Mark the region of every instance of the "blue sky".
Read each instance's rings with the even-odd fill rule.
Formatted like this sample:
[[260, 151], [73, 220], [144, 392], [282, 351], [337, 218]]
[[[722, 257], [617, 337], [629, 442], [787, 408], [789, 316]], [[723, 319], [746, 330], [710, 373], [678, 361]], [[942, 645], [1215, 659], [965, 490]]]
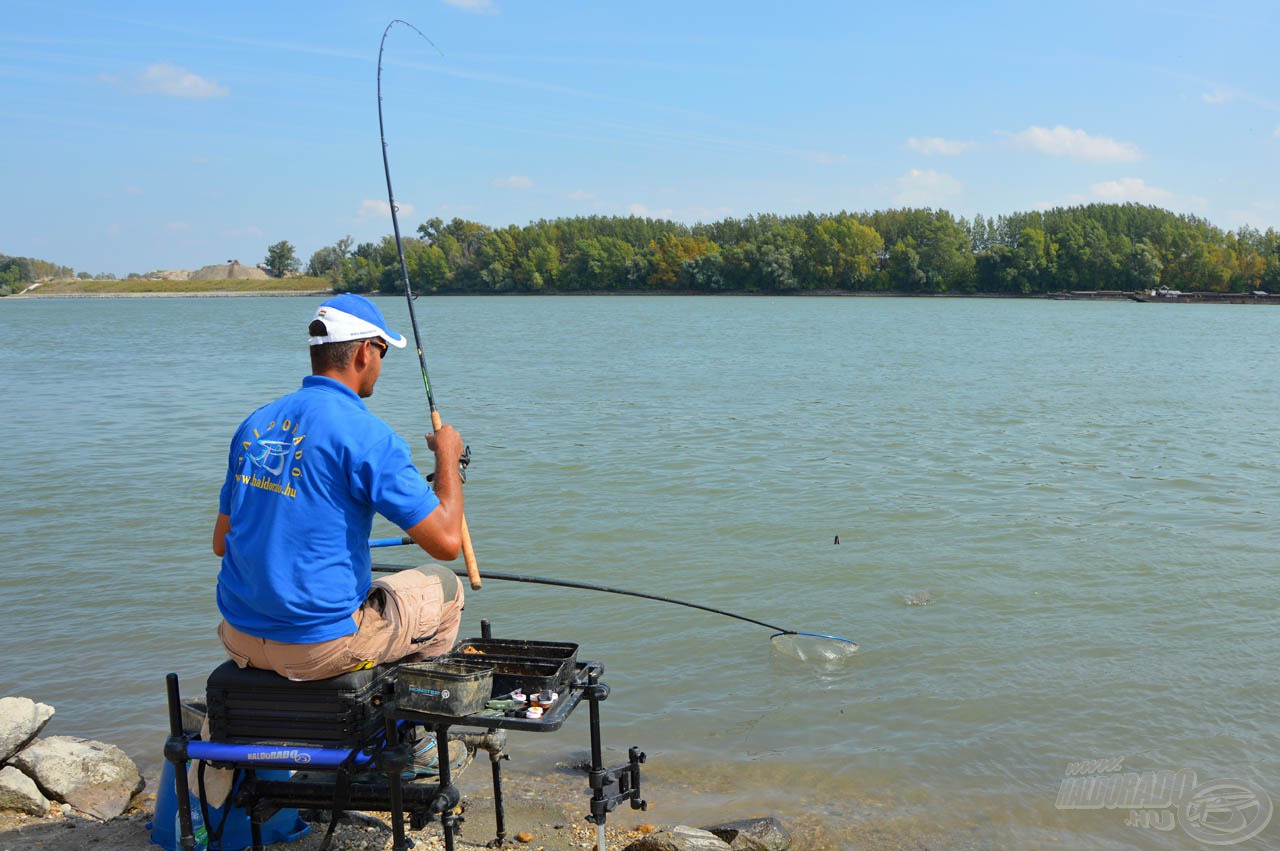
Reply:
[[388, 20], [405, 17], [431, 37], [443, 56], [402, 26], [391, 31], [383, 80], [392, 174], [406, 232], [429, 216], [470, 218], [493, 226], [584, 214], [662, 216], [692, 223], [769, 212], [784, 214], [928, 205], [971, 216], [1093, 201], [1138, 201], [1200, 215], [1224, 227], [1280, 227], [1280, 6], [1270, 3], [1121, 0], [1065, 3], [648, 2], [644, 3], [429, 0], [395, 3], [104, 3], [0, 0], [0, 184], [0, 253], [39, 257], [93, 272], [134, 272], [263, 259], [269, 243], [289, 239], [302, 257], [348, 234], [363, 242], [390, 232], [377, 131], [375, 72], [379, 38]]

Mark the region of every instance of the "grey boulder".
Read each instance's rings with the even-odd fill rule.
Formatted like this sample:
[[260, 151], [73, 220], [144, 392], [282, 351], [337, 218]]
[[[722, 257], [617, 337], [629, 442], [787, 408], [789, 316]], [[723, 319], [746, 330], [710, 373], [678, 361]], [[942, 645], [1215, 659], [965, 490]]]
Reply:
[[764, 818], [736, 820], [708, 827], [704, 829], [729, 844], [731, 851], [787, 851], [791, 843], [790, 835], [776, 818], [768, 817]]
[[22, 697], [0, 697], [0, 763], [4, 763], [36, 737], [55, 713], [53, 707]]
[[119, 748], [109, 744], [67, 736], [57, 736], [37, 741], [16, 755], [13, 761], [24, 773], [33, 778], [46, 796], [65, 803], [82, 812], [104, 820], [114, 818], [124, 812], [132, 796], [143, 789], [144, 782], [133, 761]]
[[50, 809], [50, 803], [41, 793], [34, 781], [13, 766], [6, 766], [0, 770], [0, 810], [10, 811], [39, 816], [47, 815]]
[[647, 835], [626, 846], [625, 851], [729, 851], [730, 846], [710, 832], [682, 825], [662, 829]]

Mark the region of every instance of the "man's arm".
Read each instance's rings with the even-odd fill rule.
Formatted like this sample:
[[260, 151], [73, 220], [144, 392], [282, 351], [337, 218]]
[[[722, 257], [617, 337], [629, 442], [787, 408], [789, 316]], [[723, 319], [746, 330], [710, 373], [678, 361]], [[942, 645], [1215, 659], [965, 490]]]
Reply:
[[435, 452], [436, 461], [433, 485], [439, 504], [427, 517], [405, 531], [425, 551], [434, 558], [446, 561], [456, 559], [461, 549], [462, 535], [462, 519], [464, 515], [462, 487], [458, 462], [463, 452], [463, 443], [457, 431], [450, 426], [446, 425], [427, 437], [428, 447]]
[[219, 512], [216, 518], [212, 542], [212, 547], [214, 554], [220, 557], [224, 556], [226, 551], [225, 540], [226, 536], [230, 530], [230, 519], [228, 515]]

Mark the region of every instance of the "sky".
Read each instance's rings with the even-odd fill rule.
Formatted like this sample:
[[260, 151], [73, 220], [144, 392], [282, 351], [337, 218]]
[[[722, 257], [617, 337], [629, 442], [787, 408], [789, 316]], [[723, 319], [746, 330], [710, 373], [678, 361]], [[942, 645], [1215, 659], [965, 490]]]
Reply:
[[930, 206], [968, 217], [1094, 202], [1141, 202], [1200, 216], [1225, 229], [1280, 227], [1280, 6], [1272, 2], [1141, 0], [1060, 3], [850, 2], [531, 2], [527, 0], [163, 3], [0, 0], [0, 254], [37, 257], [93, 273], [127, 273], [263, 260], [269, 245], [287, 239], [302, 259], [349, 234], [358, 243], [391, 233], [377, 122], [376, 76], [379, 41], [392, 18], [407, 19], [435, 43], [398, 24], [387, 39], [383, 71], [384, 109], [393, 183], [405, 234], [429, 217], [462, 217], [496, 227], [578, 215], [636, 215], [694, 222], [755, 215]]

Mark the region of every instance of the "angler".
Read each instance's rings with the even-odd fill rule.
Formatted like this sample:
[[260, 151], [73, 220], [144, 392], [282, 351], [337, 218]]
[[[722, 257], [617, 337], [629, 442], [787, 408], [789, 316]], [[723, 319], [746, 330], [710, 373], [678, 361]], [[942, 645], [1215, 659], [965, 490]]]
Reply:
[[223, 620], [217, 631], [228, 654], [240, 666], [267, 669], [293, 680], [317, 680], [400, 659], [425, 659], [448, 651], [456, 639], [464, 598], [460, 582], [448, 568], [431, 565], [372, 580], [368, 537], [375, 512], [385, 516], [432, 557], [447, 561], [456, 558], [462, 546], [463, 495], [459, 461], [465, 450], [455, 429], [442, 425], [426, 439], [437, 460], [431, 486], [414, 466], [408, 444], [366, 407], [389, 349], [406, 347], [406, 338], [389, 329], [379, 308], [362, 296], [342, 293], [321, 304], [309, 326], [312, 375], [304, 378], [300, 389], [258, 409], [243, 421], [232, 440], [213, 538], [213, 551], [223, 559], [217, 585], [217, 601]]

